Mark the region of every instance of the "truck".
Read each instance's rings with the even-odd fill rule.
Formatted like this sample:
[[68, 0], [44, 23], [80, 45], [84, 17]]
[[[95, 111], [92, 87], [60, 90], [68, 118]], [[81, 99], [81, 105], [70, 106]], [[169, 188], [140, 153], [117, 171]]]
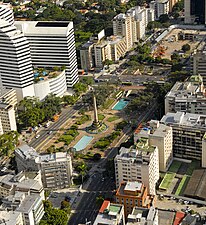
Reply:
[[57, 114], [53, 116], [52, 121], [54, 121], [54, 122], [58, 120], [59, 119], [59, 115]]

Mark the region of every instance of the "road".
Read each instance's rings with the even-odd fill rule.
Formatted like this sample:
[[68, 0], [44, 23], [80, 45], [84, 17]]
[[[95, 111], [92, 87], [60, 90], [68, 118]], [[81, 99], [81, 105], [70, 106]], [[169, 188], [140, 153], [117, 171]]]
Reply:
[[38, 139], [34, 138], [29, 142], [29, 146], [30, 146], [36, 149], [37, 150], [42, 146], [46, 143], [45, 142], [54, 134], [49, 134], [49, 131], [54, 131], [54, 132], [60, 129], [63, 124], [65, 123], [77, 113], [81, 108], [81, 106], [73, 106], [75, 107], [71, 107], [63, 109], [61, 114], [58, 120], [50, 125], [49, 127], [44, 129], [44, 127], [39, 133], [38, 131], [38, 135], [40, 135]]

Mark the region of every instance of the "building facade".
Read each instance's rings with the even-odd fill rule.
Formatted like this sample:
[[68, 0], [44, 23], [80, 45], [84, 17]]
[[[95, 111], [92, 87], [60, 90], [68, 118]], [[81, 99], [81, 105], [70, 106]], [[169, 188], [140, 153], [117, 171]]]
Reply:
[[185, 23], [190, 24], [198, 23], [199, 24], [205, 24], [206, 18], [206, 1], [204, 0], [184, 0], [185, 18]]
[[150, 147], [148, 138], [141, 138], [136, 145], [136, 148], [126, 149], [128, 148], [122, 148], [120, 149], [120, 153], [116, 156], [114, 161], [115, 165], [115, 172], [116, 184], [117, 188], [119, 187], [122, 182], [131, 181], [140, 181], [144, 183], [144, 184], [148, 189], [149, 194], [154, 195], [155, 195], [156, 191], [156, 184], [159, 179], [159, 163], [158, 148], [155, 146], [151, 146]]
[[157, 17], [158, 19], [161, 15], [165, 14], [168, 14], [170, 10], [170, 0], [156, 0], [156, 7]]
[[0, 20], [4, 20], [8, 22], [9, 22], [9, 23], [11, 26], [14, 22], [14, 18], [12, 5], [9, 3], [0, 3]]
[[165, 114], [169, 112], [185, 112], [197, 114], [206, 114], [206, 95], [205, 86], [204, 88], [202, 77], [198, 75], [199, 76], [191, 76], [191, 77], [188, 81], [184, 82], [177, 82], [167, 94], [165, 97]]
[[202, 149], [202, 141], [204, 136], [206, 132], [206, 115], [193, 114], [189, 113], [179, 112], [175, 112], [177, 113], [168, 113], [164, 116], [162, 118], [160, 122], [167, 125], [172, 127], [173, 133], [173, 154], [175, 157], [189, 159], [198, 160], [202, 160], [202, 154], [205, 154], [201, 151], [205, 151], [206, 149]]
[[62, 152], [58, 152], [53, 154], [40, 155], [32, 148], [27, 145], [20, 145], [15, 151], [15, 157], [18, 171], [41, 171], [41, 175], [44, 188], [52, 189], [65, 188], [70, 186], [72, 181], [72, 165], [71, 156], [66, 153]]
[[72, 22], [56, 22], [22, 21], [16, 21], [15, 24], [22, 32], [27, 39], [31, 50], [31, 57], [32, 63], [34, 67], [52, 68], [58, 66], [60, 67], [65, 66], [66, 68], [66, 77], [67, 87], [70, 88], [76, 83], [78, 82], [78, 74], [76, 53], [75, 44], [73, 24]]
[[125, 182], [121, 183], [116, 193], [116, 203], [125, 205], [124, 206], [125, 216], [127, 219], [128, 214], [131, 214], [133, 209], [135, 206], [139, 207], [150, 208], [154, 203], [154, 196], [150, 196], [148, 193], [147, 189], [142, 182], [136, 181], [132, 182], [128, 181], [129, 182]]

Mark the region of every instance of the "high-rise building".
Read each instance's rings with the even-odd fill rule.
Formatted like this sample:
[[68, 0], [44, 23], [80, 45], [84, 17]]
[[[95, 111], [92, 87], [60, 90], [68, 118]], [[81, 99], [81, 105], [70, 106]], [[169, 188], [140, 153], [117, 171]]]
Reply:
[[113, 31], [114, 35], [118, 36], [122, 36], [125, 37], [126, 41], [126, 45], [128, 51], [129, 50], [132, 48], [133, 44], [133, 36], [132, 29], [133, 31], [132, 24], [132, 17], [126, 14], [120, 13], [122, 14], [119, 14], [113, 18]]
[[149, 141], [148, 138], [140, 138], [136, 144], [136, 150], [133, 146], [129, 149], [123, 147], [120, 149], [120, 153], [116, 156], [114, 161], [115, 165], [115, 172], [116, 184], [117, 188], [119, 187], [122, 182], [131, 181], [139, 181], [143, 182], [146, 187], [147, 187], [149, 192], [151, 195], [155, 195], [156, 191], [156, 184], [159, 178], [159, 164], [158, 147], [149, 145]]
[[31, 50], [31, 58], [33, 66], [36, 67], [50, 68], [57, 67], [66, 67], [66, 77], [67, 87], [70, 88], [76, 83], [78, 82], [78, 74], [76, 52], [74, 35], [73, 22], [50, 22], [28, 21], [16, 21], [15, 24], [22, 32], [27, 39]]
[[147, 189], [142, 182], [138, 181], [130, 182], [129, 180], [128, 182], [124, 182], [120, 184], [120, 186], [117, 191], [116, 194], [115, 199], [116, 197], [116, 203], [125, 205], [124, 206], [125, 216], [127, 219], [128, 214], [131, 214], [134, 207], [136, 206], [145, 208], [149, 208], [154, 205], [154, 200], [155, 200], [154, 196], [149, 195]]
[[124, 207], [124, 206], [120, 204], [116, 204], [112, 203], [109, 201], [105, 200], [102, 205], [96, 218], [93, 224], [94, 225], [106, 224], [109, 225], [125, 225]]
[[165, 14], [168, 14], [170, 10], [170, 1], [168, 0], [156, 0], [156, 7], [157, 17], [158, 19], [161, 15]]
[[41, 176], [43, 184], [44, 187], [49, 189], [64, 188], [68, 187], [71, 185], [72, 179], [72, 165], [71, 156], [68, 154], [64, 152], [59, 152], [51, 154], [40, 155], [32, 148], [27, 145], [20, 145], [15, 151], [15, 158], [17, 165], [18, 172], [19, 171], [41, 171]]
[[159, 121], [155, 120], [151, 120], [150, 122], [149, 120], [148, 126], [144, 126], [140, 131], [139, 127], [134, 134], [134, 141], [136, 142], [141, 138], [148, 138], [149, 140], [149, 144], [158, 147], [159, 155], [159, 170], [162, 171], [167, 171], [173, 160], [173, 142], [172, 129], [171, 127], [164, 124], [160, 124]]
[[165, 97], [165, 115], [169, 112], [185, 112], [197, 114], [206, 114], [206, 91], [204, 86], [202, 77], [199, 75], [195, 75], [197, 76], [192, 76], [185, 82], [177, 82], [167, 94]]
[[82, 46], [80, 50], [80, 56], [81, 64], [81, 68], [86, 71], [87, 71], [91, 70], [94, 66], [94, 61], [92, 53], [93, 52], [94, 44], [93, 42], [89, 41], [82, 45]]
[[[202, 145], [203, 137], [205, 136], [206, 130], [206, 115], [202, 115], [189, 113], [179, 112], [175, 112], [177, 113], [168, 113], [164, 116], [163, 117], [160, 122], [167, 125], [172, 127], [173, 133], [173, 154], [175, 157], [189, 159], [200, 160], [204, 160], [205, 157], [202, 157], [202, 154], [205, 154], [206, 149], [203, 149]], [[204, 164], [204, 162], [201, 163]]]
[[0, 56], [0, 85], [4, 87], [11, 88], [15, 89], [17, 94], [17, 99], [20, 100], [27, 96], [35, 96], [33, 84], [33, 72], [29, 43], [20, 30], [17, 29], [14, 25], [10, 25], [10, 23], [4, 20], [0, 20], [0, 43], [1, 47]]
[[3, 20], [7, 21], [11, 26], [14, 22], [14, 18], [12, 5], [9, 3], [0, 3], [0, 19]]
[[184, 0], [185, 16], [185, 23], [192, 24], [192, 23], [205, 24], [206, 22], [206, 0]]

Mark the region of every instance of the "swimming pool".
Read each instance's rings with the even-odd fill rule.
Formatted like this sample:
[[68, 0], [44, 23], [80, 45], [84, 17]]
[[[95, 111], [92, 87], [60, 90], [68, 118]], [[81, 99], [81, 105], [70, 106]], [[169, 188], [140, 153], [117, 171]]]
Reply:
[[86, 136], [86, 135], [82, 137], [77, 143], [74, 147], [76, 150], [76, 151], [80, 151], [84, 149], [85, 147], [86, 149], [86, 146], [90, 143], [93, 138], [93, 136]]
[[112, 109], [114, 110], [118, 110], [119, 111], [125, 108], [129, 102], [129, 101], [124, 99], [120, 99], [115, 105]]

